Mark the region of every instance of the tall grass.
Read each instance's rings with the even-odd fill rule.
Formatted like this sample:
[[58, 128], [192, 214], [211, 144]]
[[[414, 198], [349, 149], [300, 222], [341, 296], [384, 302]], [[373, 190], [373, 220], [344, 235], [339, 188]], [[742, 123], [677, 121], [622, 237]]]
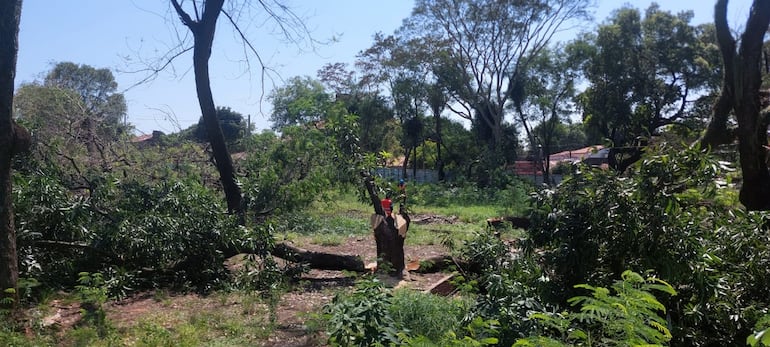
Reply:
[[440, 341], [449, 332], [458, 331], [465, 314], [473, 304], [473, 299], [462, 297], [456, 298], [439, 296], [407, 289], [401, 289], [393, 292], [389, 313], [398, 328], [402, 331], [408, 331], [408, 336], [423, 336], [433, 341]]

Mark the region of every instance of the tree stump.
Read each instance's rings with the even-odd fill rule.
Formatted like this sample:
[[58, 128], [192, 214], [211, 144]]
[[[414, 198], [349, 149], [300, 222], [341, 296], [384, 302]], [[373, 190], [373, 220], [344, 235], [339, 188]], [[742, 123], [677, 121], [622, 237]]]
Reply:
[[408, 214], [403, 209], [397, 214], [386, 214], [385, 210], [381, 204], [381, 200], [375, 191], [374, 182], [373, 178], [366, 172], [360, 173], [364, 179], [364, 184], [370, 197], [373, 206], [374, 212], [370, 220], [370, 224], [375, 238], [378, 263], [378, 269], [388, 269], [390, 274], [399, 277], [403, 277], [405, 269], [404, 242], [410, 221]]

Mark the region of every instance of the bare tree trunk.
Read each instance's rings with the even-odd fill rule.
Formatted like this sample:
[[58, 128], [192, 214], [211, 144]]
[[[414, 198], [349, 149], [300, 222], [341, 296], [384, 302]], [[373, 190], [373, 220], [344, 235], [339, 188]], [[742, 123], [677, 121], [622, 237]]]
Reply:
[[742, 204], [749, 210], [770, 210], [770, 175], [766, 164], [767, 126], [766, 120], [761, 117], [760, 94], [763, 39], [770, 23], [770, 0], [754, 0], [746, 28], [742, 36], [740, 46], [736, 53], [736, 42], [731, 33], [727, 20], [727, 0], [718, 0], [715, 7], [715, 23], [718, 41], [724, 64], [723, 87], [722, 94], [715, 105], [711, 122], [701, 141], [702, 146], [712, 146], [732, 137], [726, 126], [729, 110], [734, 111], [738, 126], [737, 133], [739, 144], [740, 163], [743, 176], [743, 184], [741, 188], [739, 198]]
[[441, 182], [445, 181], [444, 165], [441, 154], [441, 148], [443, 144], [443, 140], [441, 134], [441, 124], [440, 126], [441, 120], [439, 113], [436, 117], [436, 123], [435, 127], [436, 131], [436, 144], [437, 158], [436, 163], [438, 175], [438, 180]]
[[226, 198], [229, 212], [236, 213], [241, 216], [241, 221], [244, 222], [241, 190], [235, 180], [235, 174], [231, 157], [227, 148], [217, 115], [210, 84], [209, 69], [208, 62], [211, 55], [217, 19], [222, 9], [224, 0], [211, 0], [204, 2], [205, 6], [200, 20], [194, 21], [188, 14], [184, 12], [177, 0], [171, 0], [172, 4], [185, 25], [190, 29], [194, 37], [193, 62], [197, 95], [209, 141], [211, 145], [215, 161]]
[[282, 259], [294, 262], [308, 264], [312, 269], [333, 270], [341, 270], [361, 272], [365, 272], [365, 266], [362, 259], [358, 256], [354, 255], [342, 255], [310, 251], [292, 246], [285, 243], [277, 243], [272, 252], [273, 255]]
[[[9, 297], [13, 300], [10, 307], [16, 307], [18, 300], [18, 264], [13, 210], [11, 170], [12, 157], [14, 153], [15, 134], [12, 113], [12, 107], [14, 91], [14, 84], [18, 46], [18, 37], [22, 0], [5, 0], [0, 2], [0, 302]], [[1, 308], [9, 308], [9, 305], [0, 304]], [[14, 291], [5, 291], [12, 288]]]
[[412, 169], [412, 178], [415, 179], [416, 179], [417, 175], [417, 160], [418, 162], [417, 151], [418, 146], [416, 143], [413, 147], [412, 152], [413, 152]]
[[404, 161], [402, 167], [402, 178], [406, 180], [408, 176], [408, 167], [409, 159], [411, 155], [411, 147], [405, 149]]

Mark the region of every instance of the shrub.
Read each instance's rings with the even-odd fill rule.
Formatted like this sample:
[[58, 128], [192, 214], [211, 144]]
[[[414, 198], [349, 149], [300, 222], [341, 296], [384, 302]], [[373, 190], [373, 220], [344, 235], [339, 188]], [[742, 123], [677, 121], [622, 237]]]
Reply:
[[672, 339], [667, 320], [663, 318], [658, 313], [666, 313], [666, 307], [657, 300], [651, 291], [657, 291], [676, 296], [676, 291], [668, 283], [653, 277], [644, 278], [636, 272], [624, 271], [621, 280], [612, 285], [612, 292], [606, 288], [580, 284], [575, 287], [592, 292], [590, 296], [576, 296], [569, 300], [571, 305], [580, 307], [579, 312], [552, 313], [544, 312], [533, 314], [531, 317], [540, 323], [548, 335], [519, 339], [513, 346], [541, 346], [545, 345], [558, 346], [574, 345], [599, 346], [660, 346]]
[[392, 296], [377, 279], [372, 277], [359, 281], [353, 293], [343, 295], [339, 294], [335, 295], [333, 301], [325, 307], [325, 313], [328, 318], [328, 324], [329, 344], [336, 346], [369, 346], [394, 344], [398, 342], [396, 326], [388, 311], [392, 301]]
[[17, 177], [14, 192], [17, 203], [17, 226], [19, 233], [20, 272], [22, 276], [36, 278], [45, 285], [55, 287], [67, 287], [76, 285], [72, 280], [81, 271], [102, 273], [111, 295], [124, 295], [140, 286], [154, 286], [163, 284], [190, 285], [199, 290], [210, 290], [227, 276], [223, 263], [225, 254], [247, 249], [266, 256], [272, 241], [266, 228], [254, 230], [239, 226], [235, 216], [225, 214], [219, 197], [196, 182], [174, 182], [148, 183], [107, 179], [90, 197], [71, 194], [50, 177]]
[[549, 293], [554, 295], [553, 303], [566, 304], [567, 298], [577, 295], [575, 284], [592, 282], [605, 287], [626, 268], [655, 269], [674, 286], [681, 295], [664, 299], [672, 324], [672, 345], [694, 346], [713, 345], [733, 345], [743, 341], [770, 302], [763, 288], [770, 285], [770, 265], [766, 256], [770, 242], [763, 213], [750, 213], [724, 205], [721, 196], [733, 194], [731, 190], [716, 179], [728, 167], [696, 148], [672, 149], [664, 145], [657, 149], [650, 149], [643, 159], [625, 175], [582, 166], [555, 189], [542, 191], [536, 195], [527, 242], [523, 243], [529, 255], [533, 256], [538, 249], [550, 281]]

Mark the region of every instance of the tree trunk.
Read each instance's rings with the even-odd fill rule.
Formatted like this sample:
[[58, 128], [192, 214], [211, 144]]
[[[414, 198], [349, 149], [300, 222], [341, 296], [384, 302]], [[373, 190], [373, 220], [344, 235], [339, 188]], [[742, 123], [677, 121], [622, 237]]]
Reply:
[[417, 151], [418, 146], [419, 145], [415, 144], [412, 150], [413, 154], [412, 167], [412, 178], [415, 179], [416, 179], [417, 175], [417, 160], [418, 162]]
[[441, 121], [440, 114], [435, 116], [436, 120], [435, 130], [436, 132], [436, 144], [437, 158], [436, 163], [438, 175], [438, 180], [441, 182], [445, 181], [445, 177], [444, 166], [441, 154], [441, 148], [443, 141], [441, 134], [441, 124], [440, 126]]
[[411, 155], [411, 147], [409, 147], [405, 149], [404, 162], [403, 160], [402, 171], [402, 177], [405, 181], [408, 177], [408, 167], [409, 159]]
[[[14, 84], [18, 46], [18, 37], [22, 0], [5, 0], [0, 2], [0, 308], [14, 308], [18, 302], [18, 263], [13, 208], [11, 170], [12, 157], [18, 149], [14, 149], [16, 133], [12, 116], [12, 107], [14, 91]], [[12, 299], [10, 305], [2, 304], [8, 298]], [[14, 289], [8, 293], [6, 289]]]
[[[383, 269], [382, 263], [388, 263], [392, 268], [392, 273], [399, 277], [403, 275], [405, 269], [404, 250], [404, 243], [405, 237], [400, 236], [396, 228], [392, 217], [387, 217], [380, 200], [375, 191], [374, 180], [367, 172], [361, 172], [364, 182], [365, 187], [372, 203], [375, 215], [382, 217], [381, 221], [373, 225], [373, 229], [377, 250], [378, 268]], [[406, 220], [407, 230], [409, 225], [409, 217], [404, 211], [400, 211], [401, 216]]]
[[739, 143], [740, 164], [743, 176], [743, 184], [741, 188], [739, 198], [742, 204], [749, 210], [770, 210], [770, 174], [766, 165], [767, 123], [761, 116], [760, 98], [762, 54], [763, 39], [770, 23], [770, 0], [754, 0], [748, 21], [737, 53], [735, 40], [731, 34], [727, 19], [727, 0], [718, 0], [715, 7], [715, 23], [718, 41], [724, 64], [723, 87], [722, 94], [715, 105], [711, 122], [701, 141], [703, 146], [711, 146], [719, 143], [718, 139], [731, 138], [726, 128], [727, 114], [731, 108], [734, 113], [738, 124], [737, 134]]
[[282, 259], [298, 263], [304, 263], [309, 265], [312, 269], [331, 270], [341, 270], [363, 272], [365, 268], [363, 261], [359, 256], [351, 255], [340, 255], [328, 253], [310, 251], [292, 246], [285, 243], [279, 243], [275, 245], [272, 254]]
[[224, 0], [210, 0], [206, 2], [201, 19], [197, 22], [192, 20], [182, 9], [177, 0], [172, 0], [172, 4], [182, 19], [183, 23], [190, 29], [194, 37], [193, 62], [197, 94], [206, 130], [225, 195], [229, 212], [238, 214], [243, 222], [244, 206], [243, 208], [241, 191], [236, 182], [232, 159], [227, 148], [217, 115], [210, 84], [209, 69], [208, 64], [213, 44], [217, 19], [222, 9]]

